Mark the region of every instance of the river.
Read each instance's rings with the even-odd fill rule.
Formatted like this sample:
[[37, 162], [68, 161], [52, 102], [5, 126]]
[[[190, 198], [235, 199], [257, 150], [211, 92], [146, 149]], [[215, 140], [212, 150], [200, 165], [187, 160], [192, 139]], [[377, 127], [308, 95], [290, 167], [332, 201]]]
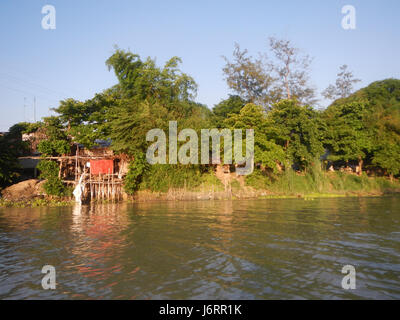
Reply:
[[[400, 299], [400, 197], [367, 197], [363, 198], [334, 198], [309, 200], [293, 199], [217, 201], [126, 203], [68, 207], [17, 208], [0, 208], [0, 299]], [[356, 290], [342, 289], [342, 267], [351, 264], [356, 270]], [[41, 282], [45, 275], [41, 272], [44, 265], [54, 266], [56, 273], [56, 290], [43, 290]]]

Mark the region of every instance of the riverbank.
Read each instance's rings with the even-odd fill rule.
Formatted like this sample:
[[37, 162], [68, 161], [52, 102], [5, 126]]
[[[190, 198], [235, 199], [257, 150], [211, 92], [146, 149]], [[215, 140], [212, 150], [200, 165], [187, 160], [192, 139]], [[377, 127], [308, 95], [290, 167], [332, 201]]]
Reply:
[[[317, 177], [310, 175], [299, 175], [295, 173], [290, 173], [281, 176], [275, 180], [260, 174], [254, 174], [243, 179], [233, 179], [227, 186], [215, 180], [211, 183], [204, 183], [196, 187], [170, 188], [165, 192], [146, 189], [138, 190], [132, 197], [125, 194], [124, 201], [140, 202], [155, 201], [195, 201], [220, 200], [267, 199], [291, 199], [298, 198], [306, 200], [312, 200], [316, 198], [351, 197], [376, 197], [394, 194], [400, 194], [400, 183], [396, 180], [391, 181], [382, 177], [371, 177], [337, 173], [323, 173]], [[42, 187], [43, 181], [31, 179], [9, 187], [2, 191], [3, 198], [0, 199], [0, 207], [28, 207], [51, 206], [69, 206], [75, 203], [73, 198], [48, 196], [44, 192]], [[110, 202], [108, 199], [102, 202]]]
[[[207, 193], [199, 192], [190, 192], [183, 190], [172, 190], [166, 193], [152, 192], [148, 190], [139, 192], [134, 196], [122, 201], [125, 202], [138, 202], [161, 201], [193, 201], [234, 200], [232, 201], [241, 200], [274, 199], [297, 199], [312, 200], [320, 198], [335, 198], [358, 197], [378, 197], [387, 196], [395, 194], [400, 195], [400, 189], [389, 192], [359, 192], [331, 193], [329, 194], [323, 193], [299, 194], [295, 195], [276, 194], [268, 193], [267, 189], [264, 192], [256, 193], [255, 192], [243, 193], [241, 195], [224, 193], [222, 192]], [[39, 207], [54, 207], [71, 206], [77, 203], [71, 198], [66, 199], [50, 198], [35, 198], [31, 200], [12, 201], [10, 200], [0, 199], [0, 207], [30, 208]], [[109, 203], [112, 201], [107, 201], [97, 201], [95, 202]]]
[[131, 198], [135, 202], [162, 201], [189, 201], [222, 200], [240, 200], [263, 199], [298, 199], [311, 200], [317, 198], [329, 198], [352, 197], [379, 197], [388, 195], [399, 194], [400, 196], [400, 188], [398, 189], [383, 191], [371, 191], [367, 192], [363, 191], [355, 191], [336, 193], [308, 193], [288, 194], [272, 193], [268, 190], [256, 190], [252, 188], [246, 188], [246, 190], [242, 190], [239, 192], [197, 192], [175, 189], [165, 193], [159, 192], [154, 192], [147, 190], [140, 191]]

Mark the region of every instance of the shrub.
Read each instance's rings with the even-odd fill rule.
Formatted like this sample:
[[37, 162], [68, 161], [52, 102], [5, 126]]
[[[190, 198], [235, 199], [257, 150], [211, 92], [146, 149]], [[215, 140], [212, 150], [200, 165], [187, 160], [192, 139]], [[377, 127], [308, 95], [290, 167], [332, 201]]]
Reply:
[[41, 172], [39, 177], [46, 180], [43, 187], [47, 195], [62, 196], [67, 196], [71, 194], [64, 185], [61, 180], [58, 176], [58, 171], [59, 169], [57, 163], [53, 161], [43, 160], [38, 163], [37, 169]]

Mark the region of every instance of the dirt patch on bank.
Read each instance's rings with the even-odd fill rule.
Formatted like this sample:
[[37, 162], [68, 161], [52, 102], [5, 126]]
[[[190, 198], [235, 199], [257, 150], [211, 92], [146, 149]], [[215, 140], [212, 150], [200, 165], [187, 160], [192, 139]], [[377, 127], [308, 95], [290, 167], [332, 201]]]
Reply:
[[32, 199], [40, 196], [44, 196], [45, 194], [43, 187], [44, 180], [31, 179], [13, 185], [7, 188], [2, 191], [2, 198], [6, 200], [15, 201], [31, 200]]

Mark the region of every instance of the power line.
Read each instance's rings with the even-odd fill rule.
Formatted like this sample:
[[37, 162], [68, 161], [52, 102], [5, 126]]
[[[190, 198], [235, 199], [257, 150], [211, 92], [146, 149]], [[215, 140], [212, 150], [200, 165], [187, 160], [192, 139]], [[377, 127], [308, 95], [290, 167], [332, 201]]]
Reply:
[[[18, 89], [7, 86], [1, 83], [0, 82], [0, 86], [1, 86], [7, 89], [21, 93], [23, 93], [25, 95], [31, 95], [31, 96], [35, 95], [34, 93], [26, 91], [27, 90]], [[58, 105], [59, 101], [54, 98], [52, 99], [47, 98], [41, 95], [36, 95], [42, 99], [46, 100], [52, 103], [57, 102]]]
[[18, 77], [1, 72], [0, 75], [1, 76], [5, 76], [14, 79], [14, 81], [21, 82], [31, 86], [34, 86], [41, 89], [42, 90], [47, 91], [46, 94], [54, 95], [55, 94], [58, 96], [62, 95], [63, 96], [70, 96], [64, 92], [56, 90], [50, 88], [34, 82], [25, 80]]

